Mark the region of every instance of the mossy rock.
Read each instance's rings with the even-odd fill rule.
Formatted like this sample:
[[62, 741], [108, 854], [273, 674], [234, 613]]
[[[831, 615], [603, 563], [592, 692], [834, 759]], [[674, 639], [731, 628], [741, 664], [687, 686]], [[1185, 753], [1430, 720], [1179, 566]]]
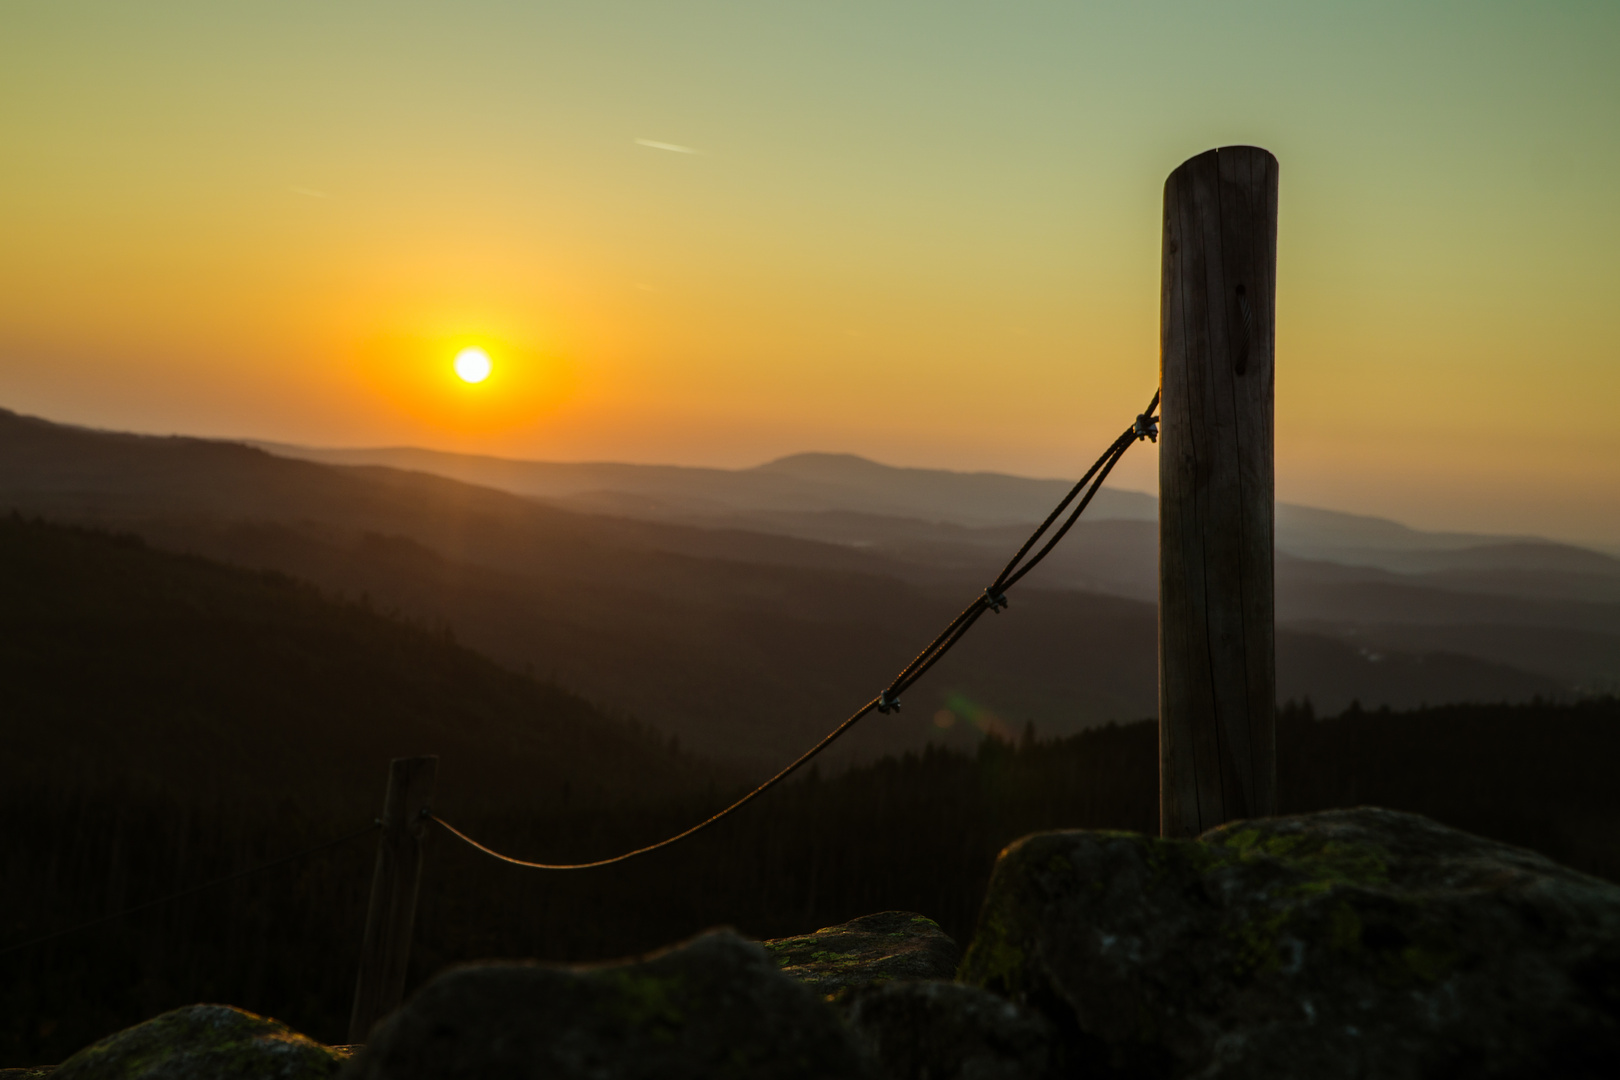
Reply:
[[897, 980], [851, 992], [843, 1005], [846, 1018], [882, 1072], [893, 1080], [1053, 1080], [1064, 1075], [1061, 1047], [1052, 1024], [1040, 1014], [981, 989], [954, 982]]
[[1525, 851], [1457, 831], [1416, 815], [1363, 808], [1233, 823], [1191, 841], [1117, 832], [1071, 831], [1027, 836], [1001, 853], [962, 972], [963, 980], [1043, 1011], [1058, 1028], [1077, 1067], [1099, 1076], [1243, 1078], [1293, 1077], [1620, 1076], [1620, 889]]
[[937, 980], [953, 978], [961, 955], [956, 943], [931, 919], [913, 912], [889, 911], [860, 918], [806, 934], [762, 941], [780, 969], [835, 1002], [843, 1000], [851, 990], [898, 980]]
[[869, 1075], [867, 1064], [851, 1034], [828, 1005], [798, 981], [780, 973], [763, 948], [729, 931], [714, 931], [642, 960], [583, 966], [514, 962], [462, 966], [439, 974], [379, 1026], [352, 1065], [355, 1080], [448, 1080], [499, 1077], [510, 1080], [858, 1080]]
[[339, 1072], [344, 1056], [276, 1022], [230, 1006], [201, 1004], [179, 1008], [114, 1034], [78, 1052], [50, 1073], [51, 1080], [325, 1080]]

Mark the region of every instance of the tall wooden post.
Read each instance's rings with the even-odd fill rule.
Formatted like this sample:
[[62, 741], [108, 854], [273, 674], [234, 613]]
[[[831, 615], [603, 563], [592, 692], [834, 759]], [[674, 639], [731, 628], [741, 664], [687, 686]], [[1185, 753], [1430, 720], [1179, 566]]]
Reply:
[[392, 760], [382, 819], [382, 826], [349, 1031], [350, 1043], [364, 1043], [376, 1022], [399, 1006], [403, 999], [423, 859], [421, 846], [427, 823], [423, 814], [430, 806], [435, 782], [437, 759], [436, 755]]
[[1238, 146], [1208, 151], [1180, 165], [1165, 184], [1161, 314], [1162, 435], [1160, 445], [1160, 760], [1161, 834], [1172, 837], [1193, 836], [1228, 820], [1276, 813], [1274, 603], [1273, 592], [1274, 464], [1274, 325], [1278, 168], [1274, 155], [1259, 148]]

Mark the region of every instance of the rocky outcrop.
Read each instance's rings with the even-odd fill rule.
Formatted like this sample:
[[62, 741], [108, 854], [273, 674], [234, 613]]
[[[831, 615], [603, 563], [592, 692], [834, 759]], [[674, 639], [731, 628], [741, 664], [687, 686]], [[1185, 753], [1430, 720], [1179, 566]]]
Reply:
[[950, 982], [961, 957], [956, 944], [930, 919], [912, 912], [888, 911], [798, 936], [762, 941], [783, 972], [803, 982], [838, 1008], [881, 1075], [894, 1080], [1039, 1080], [1050, 1075], [1057, 1062], [1052, 1026], [1043, 1016], [980, 989]]
[[326, 1080], [338, 1073], [343, 1056], [277, 1022], [233, 1007], [221, 1005], [194, 1005], [177, 1009], [121, 1031], [83, 1049], [49, 1073], [51, 1080]]
[[[639, 961], [583, 966], [498, 962], [442, 972], [383, 1023], [344, 1074], [357, 1080], [449, 1080], [478, 1077], [637, 1080], [876, 1078], [891, 1080], [1049, 1080], [1064, 1076], [1222, 1080], [1512, 1078], [1620, 1077], [1620, 887], [1559, 866], [1533, 853], [1455, 831], [1418, 816], [1366, 808], [1235, 823], [1186, 842], [1115, 832], [1069, 831], [1028, 836], [1003, 852], [957, 983], [955, 945], [928, 918], [894, 911], [762, 945], [719, 930]], [[270, 1020], [224, 1006], [189, 1006], [107, 1038], [50, 1072], [51, 1080], [332, 1080], [347, 1048], [323, 1047]], [[48, 1070], [29, 1070], [0, 1080], [40, 1079]]]
[[1060, 1050], [1053, 1027], [1042, 1015], [980, 989], [957, 983], [930, 981], [897, 981], [853, 992], [844, 1003], [844, 1014], [882, 1075], [893, 1080], [1047, 1080], [1058, 1075]]
[[435, 977], [374, 1030], [372, 1040], [354, 1060], [353, 1075], [364, 1080], [447, 1080], [497, 1076], [510, 1079], [675, 1080], [861, 1078], [869, 1070], [851, 1034], [829, 1006], [802, 983], [779, 972], [765, 950], [730, 931], [714, 931], [644, 960], [591, 966], [499, 963], [455, 967]]
[[1620, 889], [1525, 851], [1458, 832], [1418, 816], [1372, 808], [1233, 823], [1190, 842], [1084, 830], [1039, 834], [1010, 845], [998, 861], [976, 935], [962, 966], [963, 979], [1043, 1012], [1060, 1031], [1073, 1067], [1099, 1076], [1233, 1078], [1599, 1077], [1620, 1075]]
[[863, 917], [808, 934], [762, 941], [782, 971], [835, 1001], [857, 988], [899, 980], [952, 979], [961, 956], [957, 946], [933, 920], [912, 912], [890, 911]]

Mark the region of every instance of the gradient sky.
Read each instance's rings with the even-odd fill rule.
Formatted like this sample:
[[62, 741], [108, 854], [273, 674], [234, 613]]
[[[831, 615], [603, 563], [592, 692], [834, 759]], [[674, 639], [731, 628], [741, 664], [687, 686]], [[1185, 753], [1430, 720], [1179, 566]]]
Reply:
[[[411, 444], [530, 457], [745, 465], [805, 449], [853, 451], [893, 463], [1070, 475], [1145, 405], [1157, 379], [1160, 203], [1164, 178], [1182, 160], [1215, 145], [1258, 143], [1281, 160], [1278, 345], [1278, 497], [1390, 516], [1424, 527], [1536, 533], [1620, 545], [1620, 3], [1360, 3], [799, 2], [87, 3], [7, 1], [0, 21], [0, 407], [96, 426], [346, 445]], [[455, 381], [450, 358], [465, 344], [488, 349], [496, 374], [476, 388]], [[1152, 489], [1155, 458], [1138, 449], [1121, 468], [1122, 485]]]

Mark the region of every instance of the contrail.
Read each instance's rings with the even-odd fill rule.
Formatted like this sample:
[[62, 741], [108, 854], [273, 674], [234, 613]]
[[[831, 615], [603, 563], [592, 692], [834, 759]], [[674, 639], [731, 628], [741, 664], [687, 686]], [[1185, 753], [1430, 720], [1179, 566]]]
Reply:
[[689, 147], [658, 141], [638, 138], [633, 140], [635, 144], [652, 148], [686, 154], [700, 154], [698, 150]]

